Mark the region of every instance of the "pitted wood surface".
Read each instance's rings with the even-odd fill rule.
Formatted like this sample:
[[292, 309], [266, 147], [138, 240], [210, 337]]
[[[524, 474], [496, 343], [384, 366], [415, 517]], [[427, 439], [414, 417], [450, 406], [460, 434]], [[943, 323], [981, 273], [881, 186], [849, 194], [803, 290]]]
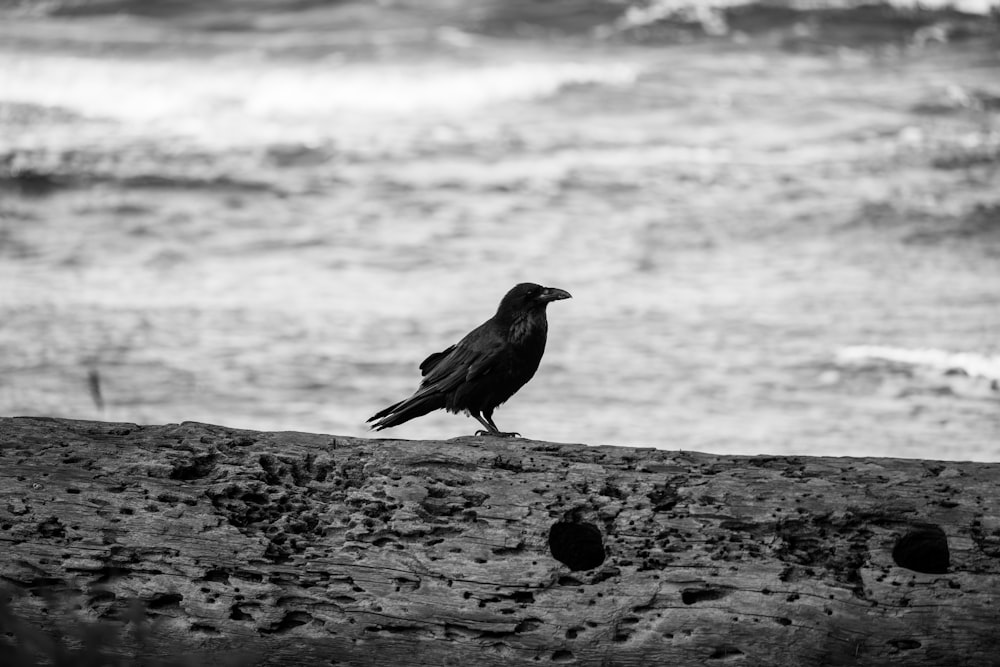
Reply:
[[[995, 610], [1000, 589], [1000, 465], [889, 459], [733, 456], [483, 438], [430, 441], [363, 439], [289, 432], [263, 433], [195, 423], [155, 426], [31, 418], [0, 419], [0, 572], [19, 616], [44, 627], [56, 613], [126, 623], [130, 601], [138, 597], [152, 623], [152, 650], [164, 655], [181, 649], [204, 659], [237, 653], [253, 664], [480, 665], [542, 663], [639, 665], [741, 663], [751, 665], [991, 665], [1000, 651]], [[942, 530], [950, 556], [945, 573], [922, 573], [896, 563], [933, 570], [940, 565]]]

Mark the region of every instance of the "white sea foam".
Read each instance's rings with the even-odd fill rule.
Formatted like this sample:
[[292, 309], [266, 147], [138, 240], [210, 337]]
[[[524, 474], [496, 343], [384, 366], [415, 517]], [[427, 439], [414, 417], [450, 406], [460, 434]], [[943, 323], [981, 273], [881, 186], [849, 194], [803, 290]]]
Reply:
[[845, 347], [838, 351], [837, 358], [840, 363], [864, 363], [874, 361], [886, 362], [929, 369], [943, 372], [963, 372], [970, 376], [1000, 381], [1000, 355], [988, 355], [964, 352], [952, 352], [936, 349], [910, 349], [882, 346], [859, 345]]
[[143, 126], [145, 132], [164, 130], [224, 143], [229, 138], [264, 138], [275, 130], [286, 139], [297, 131], [316, 140], [335, 132], [338, 119], [390, 118], [418, 114], [465, 114], [490, 105], [544, 98], [572, 85], [631, 85], [639, 75], [639, 66], [624, 62], [529, 61], [462, 67], [444, 67], [427, 64], [350, 64], [322, 62], [292, 64], [225, 60], [199, 62], [191, 60], [139, 61], [60, 55], [27, 56], [0, 53], [0, 102], [22, 103], [67, 109], [82, 114]]
[[[690, 0], [653, 0], [642, 5], [630, 6], [620, 23], [620, 27], [632, 27], [646, 25], [676, 15], [692, 16], [699, 19], [707, 16], [708, 12], [752, 4], [758, 0], [709, 0], [697, 3]], [[1000, 7], [1000, 0], [888, 0], [888, 4], [900, 9], [925, 9], [930, 10], [951, 8], [968, 14], [985, 15]], [[800, 10], [856, 7], [865, 3], [858, 0], [789, 0], [788, 4], [791, 8]]]
[[963, 12], [971, 14], [987, 15], [1000, 7], [1000, 1], [996, 0], [889, 0], [889, 4], [899, 8], [908, 9], [946, 9], [951, 8]]

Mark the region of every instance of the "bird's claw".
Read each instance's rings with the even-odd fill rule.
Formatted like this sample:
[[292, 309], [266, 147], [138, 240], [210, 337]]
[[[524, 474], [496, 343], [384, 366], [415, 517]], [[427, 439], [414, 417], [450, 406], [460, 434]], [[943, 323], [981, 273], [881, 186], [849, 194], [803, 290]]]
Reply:
[[521, 434], [517, 432], [502, 432], [498, 431], [494, 432], [485, 430], [479, 430], [474, 434], [477, 436], [491, 436], [505, 438], [521, 437]]

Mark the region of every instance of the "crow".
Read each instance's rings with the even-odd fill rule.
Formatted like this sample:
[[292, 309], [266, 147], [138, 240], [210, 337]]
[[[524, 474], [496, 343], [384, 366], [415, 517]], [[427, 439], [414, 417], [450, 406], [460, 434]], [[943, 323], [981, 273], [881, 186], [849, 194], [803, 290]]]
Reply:
[[502, 299], [494, 316], [469, 333], [456, 344], [427, 357], [419, 366], [423, 378], [419, 388], [413, 395], [378, 412], [367, 420], [373, 430], [380, 430], [399, 425], [437, 409], [443, 409], [453, 413], [465, 411], [486, 428], [475, 434], [512, 438], [521, 434], [500, 431], [492, 419], [493, 411], [508, 399], [533, 377], [543, 355], [547, 337], [546, 306], [553, 301], [571, 298], [569, 293], [561, 289], [541, 286], [533, 283], [521, 283], [512, 288]]

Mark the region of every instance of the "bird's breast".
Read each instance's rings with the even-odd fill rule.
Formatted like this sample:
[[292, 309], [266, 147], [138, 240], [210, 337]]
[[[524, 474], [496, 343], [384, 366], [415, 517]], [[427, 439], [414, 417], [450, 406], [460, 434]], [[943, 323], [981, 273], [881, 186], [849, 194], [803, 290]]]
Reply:
[[533, 376], [539, 365], [545, 349], [547, 333], [547, 322], [543, 313], [541, 317], [529, 315], [516, 320], [511, 324], [508, 334], [508, 339], [511, 343], [509, 352], [507, 372], [513, 382], [519, 386], [525, 383]]
[[515, 346], [532, 348], [540, 345], [543, 351], [547, 334], [547, 320], [544, 315], [530, 314], [516, 319], [511, 323], [508, 335], [509, 342]]

